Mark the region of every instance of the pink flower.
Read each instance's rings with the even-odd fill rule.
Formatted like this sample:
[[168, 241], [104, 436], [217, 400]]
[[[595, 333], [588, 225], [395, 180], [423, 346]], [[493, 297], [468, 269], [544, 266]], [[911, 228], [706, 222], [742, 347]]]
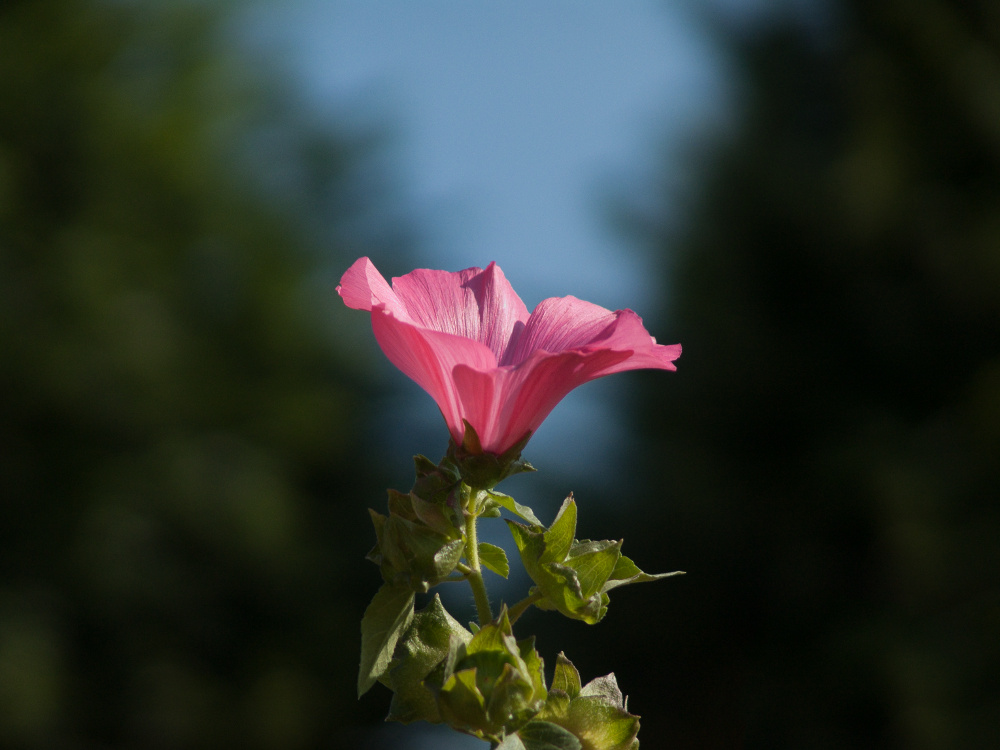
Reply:
[[632, 310], [611, 311], [571, 296], [542, 300], [530, 314], [497, 265], [454, 272], [419, 269], [393, 280], [391, 287], [366, 256], [352, 264], [336, 289], [348, 307], [371, 311], [373, 332], [388, 359], [434, 398], [456, 443], [461, 445], [465, 436], [464, 420], [475, 429], [482, 451], [500, 455], [535, 431], [557, 403], [575, 387], [608, 374], [637, 369], [676, 370], [673, 361], [681, 355], [681, 345], [658, 345]]

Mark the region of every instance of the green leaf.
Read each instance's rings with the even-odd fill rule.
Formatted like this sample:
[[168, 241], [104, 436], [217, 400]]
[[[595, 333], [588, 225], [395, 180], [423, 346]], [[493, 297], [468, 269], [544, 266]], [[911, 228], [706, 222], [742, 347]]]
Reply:
[[449, 655], [453, 642], [468, 643], [472, 636], [444, 609], [439, 596], [435, 595], [434, 599], [422, 610], [416, 613], [410, 626], [397, 645], [385, 684], [394, 691], [387, 720], [409, 723], [420, 720], [436, 723], [441, 721], [435, 697], [423, 682], [428, 675]]
[[631, 750], [636, 740], [639, 729], [639, 717], [629, 714], [624, 708], [607, 703], [602, 698], [581, 696], [570, 702], [569, 715], [563, 725], [577, 736], [585, 740], [588, 748], [595, 750]]
[[577, 517], [577, 509], [572, 494], [564, 500], [554, 522], [544, 535], [545, 550], [539, 559], [540, 563], [564, 561], [570, 550], [574, 539]]
[[550, 690], [559, 690], [566, 694], [571, 698], [575, 698], [581, 693], [581, 679], [578, 671], [569, 659], [561, 651], [558, 655], [551, 687]]
[[582, 596], [589, 599], [592, 595], [600, 591], [615, 568], [620, 556], [621, 541], [603, 541], [601, 542], [589, 542], [574, 544], [565, 563], [575, 571], [578, 577]]
[[411, 504], [414, 512], [418, 519], [438, 533], [444, 536], [454, 536], [457, 531], [454, 525], [445, 513], [445, 506], [430, 502], [411, 492]]
[[531, 636], [516, 642], [518, 649], [527, 669], [527, 676], [533, 684], [533, 695], [544, 697], [546, 693], [544, 670], [544, 663], [534, 647], [535, 637]]
[[509, 563], [505, 552], [501, 547], [480, 541], [478, 545], [480, 563], [490, 570], [504, 578], [507, 578], [509, 574]]
[[433, 562], [434, 572], [437, 578], [444, 578], [454, 571], [460, 560], [465, 548], [465, 543], [463, 539], [457, 539], [442, 546], [433, 556]]
[[579, 739], [568, 730], [551, 722], [535, 720], [528, 723], [517, 732], [525, 750], [579, 750], [583, 747]]
[[639, 569], [632, 560], [625, 556], [621, 555], [607, 581], [604, 585], [602, 591], [606, 592], [619, 586], [637, 583], [656, 581], [665, 578], [684, 574], [684, 570], [661, 574], [648, 574]]
[[546, 721], [557, 724], [575, 736], [587, 750], [638, 750], [639, 717], [628, 713], [624, 699], [613, 674], [598, 678], [581, 688], [578, 672], [563, 654], [559, 654], [552, 685], [545, 706], [533, 721]]
[[477, 684], [477, 670], [473, 668], [456, 672], [449, 677], [439, 691], [440, 696], [439, 703], [442, 718], [452, 727], [464, 731], [475, 733], [488, 724], [486, 713], [485, 700]]
[[437, 471], [438, 467], [429, 459], [421, 454], [417, 454], [413, 458], [415, 466], [415, 471], [417, 478], [421, 478], [425, 476], [430, 475]]
[[358, 697], [363, 696], [387, 670], [399, 637], [412, 621], [414, 610], [414, 594], [411, 589], [391, 586], [384, 583], [367, 607], [361, 623], [362, 638], [361, 657], [358, 679]]
[[539, 529], [543, 528], [543, 524], [535, 515], [530, 507], [521, 504], [517, 502], [510, 496], [491, 489], [488, 493], [490, 498], [506, 509], [510, 511]]

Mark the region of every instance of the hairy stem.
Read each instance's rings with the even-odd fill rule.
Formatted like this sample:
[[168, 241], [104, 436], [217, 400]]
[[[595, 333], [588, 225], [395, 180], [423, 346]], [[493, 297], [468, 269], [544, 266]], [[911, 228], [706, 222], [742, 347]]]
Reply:
[[485, 584], [482, 575], [479, 557], [476, 523], [479, 517], [471, 513], [466, 520], [466, 557], [470, 570], [467, 577], [473, 592], [476, 606], [478, 619], [481, 626], [492, 621], [493, 617]]

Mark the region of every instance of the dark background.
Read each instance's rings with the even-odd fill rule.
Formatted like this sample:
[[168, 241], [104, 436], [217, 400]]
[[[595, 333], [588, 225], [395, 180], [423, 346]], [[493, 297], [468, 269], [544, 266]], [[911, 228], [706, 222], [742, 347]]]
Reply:
[[[360, 254], [392, 258], [387, 275], [419, 264], [375, 134], [358, 127], [338, 133], [316, 123], [277, 76], [270, 80], [219, 37], [220, 12], [207, 4], [169, 6], [72, 0], [25, 0], [0, 5], [0, 746], [14, 748], [365, 748], [389, 701], [381, 687], [358, 703], [354, 691], [360, 613], [377, 585], [377, 572], [361, 560], [371, 543], [366, 510], [399, 472], [382, 464], [372, 414], [388, 386], [376, 373], [367, 324], [343, 310], [332, 291], [341, 272]], [[563, 648], [588, 678], [614, 670], [643, 722], [643, 746], [682, 748], [987, 748], [1000, 735], [1000, 16], [991, 2], [842, 0], [823, 29], [776, 17], [749, 32], [718, 26], [741, 71], [741, 118], [735, 130], [690, 145], [697, 194], [664, 194], [622, 218], [668, 290], [669, 308], [643, 317], [662, 340], [685, 344], [679, 371], [625, 377], [638, 451], [582, 517], [579, 536], [625, 536], [627, 552], [649, 571], [687, 569], [686, 577], [615, 593], [609, 617], [595, 629], [538, 612], [524, 617], [549, 662]]]

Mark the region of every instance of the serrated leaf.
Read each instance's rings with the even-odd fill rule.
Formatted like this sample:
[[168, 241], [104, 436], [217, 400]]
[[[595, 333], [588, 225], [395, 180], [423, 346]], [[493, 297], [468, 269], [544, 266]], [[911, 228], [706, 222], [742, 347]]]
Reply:
[[491, 499], [500, 505], [528, 522], [538, 528], [542, 528], [543, 524], [535, 515], [530, 507], [518, 503], [513, 498], [505, 494], [492, 490], [488, 492]]
[[518, 730], [517, 734], [520, 738], [525, 750], [579, 750], [583, 747], [579, 739], [565, 728], [551, 722], [535, 720], [528, 723]]
[[545, 549], [539, 559], [540, 563], [564, 561], [570, 550], [574, 539], [577, 517], [577, 509], [572, 494], [564, 500], [554, 522], [544, 535]]
[[530, 575], [533, 569], [537, 568], [538, 559], [545, 549], [544, 536], [543, 532], [535, 531], [520, 523], [507, 519], [506, 521], [521, 557]]
[[411, 589], [391, 586], [384, 583], [367, 607], [361, 623], [362, 638], [361, 649], [361, 658], [358, 679], [358, 696], [360, 697], [371, 688], [374, 684], [387, 670], [399, 637], [409, 625], [414, 615], [414, 594]]
[[467, 645], [466, 654], [473, 654], [488, 651], [504, 651], [507, 644], [506, 639], [511, 636], [512, 631], [506, 609], [503, 609], [496, 622], [486, 623], [473, 637]]
[[485, 567], [506, 579], [509, 574], [509, 563], [505, 552], [501, 547], [481, 541], [478, 545], [480, 563]]

